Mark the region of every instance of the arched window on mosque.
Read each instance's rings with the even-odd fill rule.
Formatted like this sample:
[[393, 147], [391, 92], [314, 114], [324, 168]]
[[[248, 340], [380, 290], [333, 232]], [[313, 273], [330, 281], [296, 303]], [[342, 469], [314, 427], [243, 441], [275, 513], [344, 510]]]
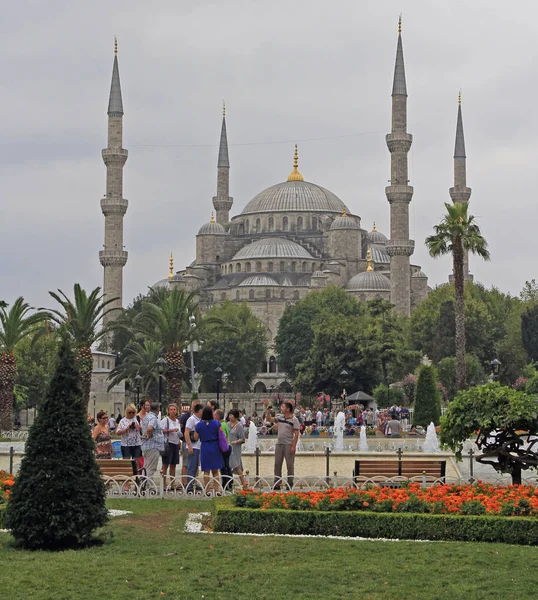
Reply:
[[295, 290], [293, 294], [293, 298], [296, 300], [300, 299], [299, 298], [299, 291], [297, 290]]
[[238, 289], [236, 292], [236, 300], [240, 300], [240, 292]]
[[265, 291], [265, 295], [266, 299], [270, 299], [271, 297], [271, 291], [270, 289], [266, 289]]
[[273, 231], [274, 229], [274, 219], [273, 217], [269, 217], [268, 223], [268, 227], [269, 231]]
[[303, 219], [302, 217], [298, 217], [297, 220], [297, 231], [299, 231], [303, 229]]
[[107, 369], [110, 369], [110, 361], [107, 361]]
[[254, 290], [252, 289], [250, 290], [249, 291], [249, 299], [254, 299]]
[[312, 217], [312, 230], [314, 230], [314, 231], [318, 229], [318, 221], [317, 217]]
[[261, 261], [257, 261], [256, 264], [256, 272], [258, 273], [262, 271], [262, 265]]
[[303, 261], [302, 264], [302, 272], [306, 272], [307, 270], [307, 265], [306, 261]]
[[273, 356], [271, 356], [269, 360], [269, 372], [272, 373], [276, 373], [277, 371], [277, 367], [276, 358]]
[[281, 290], [280, 294], [280, 298], [283, 299], [285, 298], [285, 291], [283, 290]]
[[105, 367], [105, 362], [103, 359], [102, 362], [101, 368], [104, 369]]
[[288, 223], [288, 218], [286, 217], [284, 217], [282, 223], [282, 227], [283, 231], [288, 231], [289, 226]]
[[267, 373], [268, 371], [268, 364], [267, 360], [264, 359], [262, 362], [261, 368], [261, 372], [263, 373]]
[[227, 293], [223, 292], [221, 294], [221, 301], [225, 301], [226, 299], [226, 294]]
[[273, 262], [268, 262], [268, 270], [269, 272], [273, 272], [274, 267]]
[[266, 385], [262, 382], [257, 382], [254, 386], [254, 392], [257, 393], [266, 393], [267, 391]]
[[256, 232], [259, 233], [260, 233], [262, 229], [261, 228], [261, 222], [260, 218], [257, 218], [256, 221]]
[[312, 272], [315, 272], [316, 270], [316, 263], [312, 263]]
[[225, 264], [224, 269], [224, 273], [226, 276], [227, 272], [227, 267]]
[[280, 268], [279, 266], [280, 272], [284, 272], [286, 268], [286, 264], [285, 261], [281, 261], [280, 264]]
[[220, 260], [220, 255], [216, 255], [216, 262], [219, 262]]
[[247, 272], [251, 272], [251, 264], [250, 262], [246, 262], [245, 267], [245, 271]]
[[248, 218], [245, 222], [245, 233], [248, 234], [249, 232], [249, 222]]
[[239, 235], [243, 235], [245, 232], [245, 228], [243, 223], [240, 223], [239, 226]]
[[242, 264], [238, 263], [236, 265], [236, 272], [239, 273], [241, 272], [241, 265]]
[[291, 263], [291, 272], [296, 272], [296, 263], [297, 262], [293, 261]]

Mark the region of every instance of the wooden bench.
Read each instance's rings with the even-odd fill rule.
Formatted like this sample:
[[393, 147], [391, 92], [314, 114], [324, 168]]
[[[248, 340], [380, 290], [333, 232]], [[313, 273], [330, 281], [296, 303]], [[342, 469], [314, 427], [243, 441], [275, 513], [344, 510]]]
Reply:
[[100, 468], [102, 475], [107, 477], [120, 478], [120, 477], [127, 478], [135, 477], [138, 475], [138, 471], [135, 459], [97, 459], [97, 463]]
[[403, 460], [386, 459], [382, 460], [356, 460], [353, 475], [354, 478], [360, 477], [365, 478], [384, 477], [388, 478], [399, 477], [410, 478], [422, 476], [433, 477], [436, 479], [445, 477], [446, 473], [446, 461], [442, 460]]

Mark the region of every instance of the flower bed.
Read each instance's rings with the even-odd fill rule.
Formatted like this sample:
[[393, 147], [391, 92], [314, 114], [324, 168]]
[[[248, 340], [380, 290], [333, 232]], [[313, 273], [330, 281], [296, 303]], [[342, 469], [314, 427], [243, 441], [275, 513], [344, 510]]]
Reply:
[[234, 506], [264, 510], [271, 509], [282, 509], [306, 511], [364, 511], [382, 513], [421, 513], [471, 515], [529, 516], [534, 517], [538, 516], [538, 488], [529, 485], [513, 486], [500, 486], [479, 482], [474, 484], [460, 485], [437, 485], [424, 488], [418, 483], [405, 484], [397, 488], [371, 486], [365, 489], [341, 488], [318, 491], [279, 493], [275, 492], [263, 493], [258, 491], [246, 490], [233, 497]]
[[0, 505], [6, 504], [9, 498], [11, 488], [14, 484], [14, 476], [6, 472], [7, 471], [0, 470]]

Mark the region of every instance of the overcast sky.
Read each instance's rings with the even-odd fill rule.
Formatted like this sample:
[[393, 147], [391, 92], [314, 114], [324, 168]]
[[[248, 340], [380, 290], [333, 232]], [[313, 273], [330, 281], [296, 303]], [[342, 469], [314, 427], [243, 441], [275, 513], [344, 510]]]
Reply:
[[526, 0], [511, 4], [497, 0], [406, 1], [308, 0], [162, 0], [151, 5], [143, 0], [100, 1], [19, 0], [4, 6], [0, 28], [2, 131], [0, 147], [0, 298], [10, 302], [20, 295], [33, 305], [51, 305], [47, 290], [71, 291], [75, 281], [90, 289], [103, 284], [98, 255], [103, 243], [104, 221], [99, 202], [105, 190], [105, 170], [100, 151], [106, 146], [108, 97], [113, 57], [113, 37], [117, 34], [124, 109], [124, 146], [130, 153], [124, 171], [124, 196], [130, 203], [124, 222], [124, 241], [130, 256], [124, 272], [124, 304], [168, 273], [168, 254], [173, 251], [177, 271], [195, 259], [195, 233], [210, 217], [216, 184], [216, 166], [222, 99], [226, 100], [234, 215], [258, 192], [286, 178], [292, 167], [293, 143], [299, 143], [300, 169], [306, 179], [332, 190], [370, 230], [374, 219], [380, 230], [388, 234], [389, 208], [384, 191], [389, 176], [390, 158], [383, 136], [390, 131], [391, 88], [397, 37], [397, 15], [403, 12], [403, 39], [408, 92], [409, 133], [415, 136], [410, 155], [410, 179], [415, 191], [411, 206], [411, 233], [417, 244], [412, 262], [421, 265], [433, 285], [447, 281], [451, 259], [430, 260], [423, 243], [441, 217], [453, 179], [453, 153], [458, 91], [461, 87], [472, 214], [476, 216], [492, 251], [490, 264], [471, 257], [471, 269], [477, 280], [517, 295], [525, 280], [536, 277], [538, 197], [538, 122], [536, 115], [538, 48], [538, 3]]

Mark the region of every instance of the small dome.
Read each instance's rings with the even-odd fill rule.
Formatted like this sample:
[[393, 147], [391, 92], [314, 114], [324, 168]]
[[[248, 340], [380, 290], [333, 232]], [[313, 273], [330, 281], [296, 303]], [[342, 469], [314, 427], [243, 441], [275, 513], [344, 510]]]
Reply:
[[382, 263], [386, 264], [390, 263], [390, 258], [387, 253], [384, 245], [378, 244], [372, 244], [370, 247], [371, 253], [371, 257], [374, 263]]
[[245, 286], [250, 287], [257, 286], [261, 286], [265, 287], [270, 286], [277, 286], [278, 284], [274, 279], [266, 275], [254, 275], [248, 277], [242, 281], [239, 285], [240, 287]]
[[367, 233], [368, 239], [372, 244], [379, 244], [384, 245], [386, 244], [388, 240], [386, 236], [382, 233], [378, 231], [374, 221], [374, 225], [372, 231]]
[[203, 225], [199, 230], [198, 235], [226, 235], [226, 231], [224, 227], [219, 223], [215, 222], [213, 214], [212, 213], [210, 222]]
[[427, 278], [427, 275], [421, 270], [419, 270], [412, 274], [413, 279], [414, 278]]
[[364, 271], [354, 276], [348, 283], [346, 287], [347, 291], [390, 291], [390, 282], [388, 278], [380, 273], [375, 271]]
[[360, 227], [357, 221], [353, 217], [348, 215], [344, 212], [341, 216], [337, 217], [332, 223], [329, 230], [354, 229], [359, 229]]
[[278, 258], [313, 259], [306, 249], [299, 244], [290, 240], [283, 238], [263, 238], [245, 246], [236, 253], [232, 260], [241, 260], [265, 258]]
[[328, 276], [322, 271], [318, 270], [313, 273], [311, 277], [314, 278], [327, 278]]

